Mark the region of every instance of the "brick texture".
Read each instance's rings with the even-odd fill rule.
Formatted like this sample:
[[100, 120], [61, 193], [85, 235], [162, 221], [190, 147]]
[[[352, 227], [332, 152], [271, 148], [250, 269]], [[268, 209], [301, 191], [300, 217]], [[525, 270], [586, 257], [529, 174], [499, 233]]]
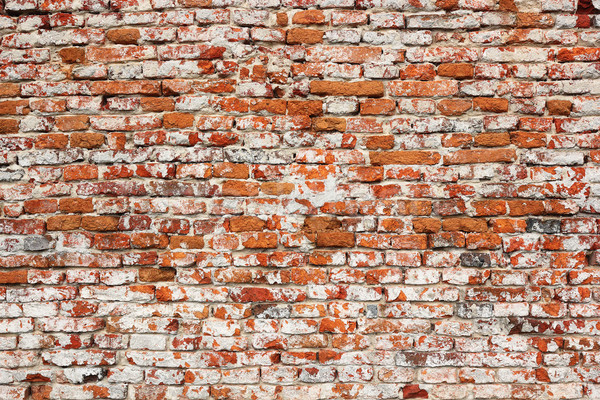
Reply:
[[3, 0], [0, 21], [0, 399], [67, 400], [106, 399], [150, 400], [485, 399], [600, 399], [600, 21], [596, 1], [537, 0]]

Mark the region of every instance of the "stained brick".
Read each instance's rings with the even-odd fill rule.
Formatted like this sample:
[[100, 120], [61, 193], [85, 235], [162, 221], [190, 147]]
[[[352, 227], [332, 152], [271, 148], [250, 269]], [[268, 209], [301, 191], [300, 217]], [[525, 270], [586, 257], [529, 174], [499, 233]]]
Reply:
[[590, 399], [600, 397], [597, 374], [600, 241], [598, 173], [600, 167], [599, 48], [598, 20], [591, 1], [551, 0], [542, 2], [437, 0], [429, 3], [391, 0], [260, 0], [213, 2], [206, 0], [4, 0], [0, 21], [0, 393], [4, 399], [244, 399], [433, 398]]

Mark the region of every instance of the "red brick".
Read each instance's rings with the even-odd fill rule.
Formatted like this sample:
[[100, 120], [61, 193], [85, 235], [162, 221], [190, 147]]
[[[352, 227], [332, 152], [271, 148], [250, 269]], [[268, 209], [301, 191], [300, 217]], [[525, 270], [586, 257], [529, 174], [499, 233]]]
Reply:
[[384, 87], [382, 82], [375, 81], [353, 82], [318, 81], [312, 81], [310, 85], [310, 92], [317, 95], [342, 96], [356, 96], [379, 97], [383, 96], [384, 92]]
[[141, 36], [139, 30], [134, 28], [124, 28], [120, 29], [112, 29], [106, 32], [106, 38], [114, 43], [119, 44], [136, 44]]
[[599, 47], [593, 1], [551, 0], [532, 6], [512, 0], [437, 0], [432, 3], [380, 0], [334, 1], [300, 0], [233, 2], [197, 0], [3, 0], [0, 18], [0, 345], [0, 398], [41, 400], [70, 398], [131, 399], [353, 399], [598, 398], [600, 307], [600, 204], [597, 186], [600, 157]]

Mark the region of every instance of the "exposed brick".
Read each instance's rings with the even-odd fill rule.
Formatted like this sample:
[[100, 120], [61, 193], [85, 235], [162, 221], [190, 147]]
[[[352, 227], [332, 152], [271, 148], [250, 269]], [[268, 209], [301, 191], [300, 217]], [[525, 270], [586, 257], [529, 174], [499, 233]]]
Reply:
[[85, 60], [85, 49], [78, 47], [73, 47], [71, 48], [64, 48], [59, 50], [59, 54], [63, 62], [68, 64], [79, 63], [83, 63]]
[[26, 284], [28, 281], [28, 274], [27, 270], [19, 270], [15, 271], [0, 272], [0, 283], [9, 285], [14, 284]]
[[83, 216], [81, 223], [83, 229], [91, 231], [113, 231], [117, 230], [118, 223], [119, 221], [117, 217], [105, 216]]
[[202, 249], [204, 246], [204, 240], [202, 236], [171, 236], [170, 241], [170, 247], [174, 249], [180, 248], [183, 249]]
[[98, 170], [97, 166], [93, 165], [72, 165], [64, 167], [63, 175], [63, 179], [66, 181], [94, 179], [98, 179]]
[[145, 267], [139, 269], [139, 278], [141, 282], [154, 282], [173, 281], [175, 277], [176, 271], [174, 268], [157, 268]]
[[516, 154], [514, 150], [510, 149], [495, 149], [493, 150], [460, 150], [444, 157], [444, 164], [448, 165], [457, 164], [485, 163], [489, 163], [491, 162], [496, 163], [511, 162], [515, 160]]
[[353, 82], [320, 81], [319, 81], [312, 81], [310, 87], [310, 92], [317, 95], [342, 96], [357, 96], [380, 97], [384, 95], [384, 87], [382, 82], [375, 81]]
[[48, 231], [65, 231], [77, 229], [80, 227], [81, 221], [81, 216], [73, 215], [67, 216], [57, 216], [48, 218], [47, 223], [47, 227]]
[[353, 247], [355, 243], [355, 238], [353, 233], [349, 232], [317, 232], [316, 241], [316, 245], [319, 247]]
[[453, 78], [458, 79], [472, 79], [474, 72], [474, 68], [472, 64], [458, 63], [443, 63], [438, 66], [437, 70], [437, 74], [440, 76]]
[[229, 220], [229, 227], [232, 232], [257, 231], [261, 231], [265, 226], [265, 221], [257, 217], [242, 216], [238, 217], [234, 217]]
[[441, 158], [440, 153], [428, 151], [392, 151], [388, 152], [370, 152], [370, 160], [373, 165], [405, 164], [414, 164], [418, 165], [423, 164], [437, 164]]
[[58, 130], [65, 131], [73, 131], [84, 130], [89, 127], [89, 118], [86, 116], [62, 116], [55, 119], [55, 126]]
[[69, 141], [69, 137], [64, 134], [39, 134], [36, 139], [35, 147], [39, 149], [63, 149], [67, 147]]
[[95, 148], [101, 147], [105, 142], [105, 135], [100, 133], [90, 132], [75, 132], [70, 135], [70, 141], [71, 147], [78, 147], [90, 149]]
[[477, 135], [474, 139], [474, 144], [478, 146], [487, 147], [502, 147], [507, 146], [511, 143], [510, 136], [507, 132], [496, 132], [492, 133], [484, 133]]
[[326, 19], [324, 12], [320, 10], [304, 10], [295, 12], [292, 18], [292, 24], [302, 24], [306, 25], [323, 24]]
[[106, 34], [106, 38], [114, 43], [119, 44], [136, 44], [141, 36], [139, 29], [131, 28], [124, 28], [122, 29], [113, 29], [109, 30]]
[[479, 97], [473, 99], [473, 109], [478, 111], [498, 113], [503, 113], [508, 111], [508, 106], [509, 104], [508, 99], [500, 98], [483, 98]]
[[287, 104], [288, 115], [304, 115], [317, 116], [323, 114], [323, 105], [322, 101], [289, 101]]
[[468, 100], [441, 100], [437, 107], [441, 114], [448, 116], [456, 116], [461, 115], [467, 112], [472, 106], [472, 102]]
[[289, 0], [0, 0], [0, 341], [0, 398], [11, 399], [484, 399], [599, 399], [600, 205], [598, 183], [600, 164], [600, 54], [597, 10], [591, 0], [501, 1]]
[[287, 13], [283, 12], [278, 12], [276, 15], [276, 19], [277, 25], [282, 26], [286, 26], [288, 23], [288, 17]]
[[20, 88], [19, 84], [15, 83], [0, 83], [0, 97], [16, 97], [18, 96], [20, 92]]
[[0, 134], [10, 134], [17, 133], [19, 130], [19, 121], [16, 119], [4, 118], [0, 118]]
[[346, 129], [346, 119], [342, 118], [325, 117], [321, 118], [315, 118], [313, 121], [313, 129], [316, 131], [335, 131], [344, 132]]
[[360, 113], [363, 115], [384, 115], [393, 114], [396, 107], [396, 102], [392, 100], [386, 99], [368, 99], [360, 102]]
[[311, 44], [322, 43], [323, 39], [323, 32], [319, 30], [314, 29], [298, 28], [294, 28], [287, 31], [286, 40], [288, 44]]
[[186, 113], [169, 113], [164, 115], [163, 120], [163, 124], [166, 129], [179, 128], [189, 128], [194, 126], [194, 115]]
[[433, 81], [429, 82], [413, 81], [398, 81], [389, 83], [390, 94], [394, 96], [413, 97], [431, 97], [442, 96], [442, 97], [454, 95], [458, 92], [458, 87], [456, 81]]
[[169, 111], [173, 111], [175, 106], [174, 100], [170, 98], [163, 98], [145, 97], [140, 100], [140, 106], [142, 110], [152, 112]]
[[566, 116], [570, 115], [572, 107], [571, 101], [567, 100], [547, 100], [546, 104], [548, 111], [549, 115], [557, 115]]
[[93, 202], [92, 198], [62, 198], [59, 202], [59, 209], [66, 213], [92, 213], [94, 209]]
[[478, 232], [482, 232], [487, 231], [487, 222], [481, 219], [463, 218], [452, 218], [443, 220], [442, 228], [447, 231], [453, 231]]

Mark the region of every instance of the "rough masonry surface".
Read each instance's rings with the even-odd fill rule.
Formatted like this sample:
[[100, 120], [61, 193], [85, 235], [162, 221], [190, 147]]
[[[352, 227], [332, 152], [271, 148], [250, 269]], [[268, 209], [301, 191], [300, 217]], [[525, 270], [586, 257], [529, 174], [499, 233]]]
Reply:
[[0, 399], [259, 400], [378, 399], [600, 399], [600, 16], [592, 1], [567, 0], [4, 0], [0, 17]]

